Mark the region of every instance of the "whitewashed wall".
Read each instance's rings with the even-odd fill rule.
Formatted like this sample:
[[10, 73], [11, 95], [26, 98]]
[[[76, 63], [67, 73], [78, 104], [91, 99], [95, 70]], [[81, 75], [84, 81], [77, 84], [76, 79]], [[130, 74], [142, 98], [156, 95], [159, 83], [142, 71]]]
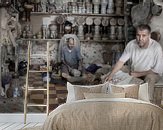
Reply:
[[[90, 63], [98, 63], [100, 64], [104, 62], [103, 58], [103, 54], [104, 52], [111, 53], [112, 46], [116, 46], [120, 44], [111, 43], [93, 42], [81, 42], [81, 52], [83, 59], [83, 61], [86, 65]], [[44, 43], [38, 44], [34, 43], [32, 49], [32, 53], [35, 54], [41, 54], [45, 53], [46, 49], [46, 43]], [[50, 52], [51, 60], [57, 61], [58, 51], [58, 49], [59, 41], [54, 41], [49, 43], [51, 47], [53, 44], [53, 48]], [[27, 44], [25, 43], [21, 44], [20, 42], [19, 51], [19, 61], [23, 60], [27, 60]], [[35, 64], [43, 64], [44, 62], [45, 61], [41, 59], [43, 58], [38, 58], [40, 59], [36, 59], [32, 62]], [[109, 54], [108, 57], [110, 56]]]

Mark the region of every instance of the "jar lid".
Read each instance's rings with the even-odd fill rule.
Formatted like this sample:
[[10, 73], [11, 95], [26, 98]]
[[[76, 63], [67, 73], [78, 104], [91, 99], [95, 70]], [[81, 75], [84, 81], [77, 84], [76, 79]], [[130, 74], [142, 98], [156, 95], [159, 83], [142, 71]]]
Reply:
[[115, 26], [117, 24], [117, 20], [115, 18], [111, 18], [110, 21], [110, 25]]
[[121, 26], [125, 24], [125, 23], [124, 19], [120, 18], [116, 21], [119, 23], [117, 24]]
[[88, 25], [92, 25], [93, 23], [93, 19], [89, 17], [87, 17], [86, 20], [86, 24]]
[[102, 21], [102, 25], [104, 26], [108, 26], [109, 22], [107, 18], [103, 18]]
[[101, 24], [101, 18], [95, 18], [94, 20], [94, 24], [98, 26], [99, 25]]
[[80, 25], [84, 25], [85, 23], [85, 17], [81, 17], [83, 16], [79, 17], [76, 19], [77, 24]]
[[65, 18], [62, 14], [60, 17], [59, 15], [56, 19], [56, 22], [59, 24], [63, 24], [65, 22]]

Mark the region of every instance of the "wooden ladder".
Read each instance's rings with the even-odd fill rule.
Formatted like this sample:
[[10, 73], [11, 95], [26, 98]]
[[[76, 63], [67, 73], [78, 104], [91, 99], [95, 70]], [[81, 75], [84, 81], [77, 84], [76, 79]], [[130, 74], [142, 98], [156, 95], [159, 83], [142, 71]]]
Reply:
[[[48, 116], [49, 112], [49, 67], [50, 65], [49, 58], [50, 60], [49, 55], [49, 42], [47, 42], [47, 45], [46, 54], [40, 54], [40, 57], [46, 57], [46, 63], [47, 61], [46, 70], [30, 70], [31, 59], [35, 57], [32, 57], [31, 50], [31, 41], [29, 41], [28, 44], [28, 59], [27, 72], [26, 77], [25, 90], [24, 105], [24, 124], [26, 124], [27, 118], [27, 111], [28, 107], [35, 107], [37, 106], [42, 107], [46, 107], [46, 113]], [[47, 85], [45, 89], [44, 87], [40, 88], [40, 87], [38, 88], [30, 86], [29, 85], [29, 73], [44, 73], [46, 72], [47, 74]], [[47, 97], [46, 104], [42, 104], [30, 103], [28, 102], [28, 98], [29, 92], [31, 92], [32, 91], [46, 91], [47, 95]]]

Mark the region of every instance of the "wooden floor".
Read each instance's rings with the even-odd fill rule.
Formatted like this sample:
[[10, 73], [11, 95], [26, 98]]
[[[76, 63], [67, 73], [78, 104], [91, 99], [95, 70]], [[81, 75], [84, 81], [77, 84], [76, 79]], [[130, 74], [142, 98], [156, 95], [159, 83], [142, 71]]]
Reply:
[[28, 123], [24, 124], [24, 114], [22, 113], [0, 113], [0, 130], [19, 130], [25, 128], [40, 126], [42, 126], [47, 116], [46, 113], [31, 113], [27, 114], [27, 118], [26, 122]]
[[39, 122], [39, 123], [34, 122], [36, 123], [26, 123], [28, 124], [21, 123], [15, 122], [17, 123], [12, 122], [8, 123], [1, 123], [0, 121], [0, 130], [18, 130], [24, 128], [25, 128], [31, 127], [40, 126], [44, 124]]

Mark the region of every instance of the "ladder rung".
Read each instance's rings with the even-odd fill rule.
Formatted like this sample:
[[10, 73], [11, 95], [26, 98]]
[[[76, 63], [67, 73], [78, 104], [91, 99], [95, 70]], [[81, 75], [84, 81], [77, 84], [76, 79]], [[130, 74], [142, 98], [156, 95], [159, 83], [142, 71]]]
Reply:
[[28, 87], [28, 90], [31, 91], [38, 91], [43, 90], [41, 91], [46, 91], [48, 89], [42, 88], [40, 88]]
[[34, 73], [36, 73], [47, 72], [47, 70], [29, 70], [29, 72]]
[[47, 56], [47, 54], [32, 54], [29, 56]]
[[29, 57], [32, 58], [36, 58], [43, 57], [47, 57], [47, 54], [33, 54]]
[[40, 104], [28, 103], [27, 105], [28, 107], [37, 106], [43, 106], [43, 107], [48, 105], [44, 104]]

